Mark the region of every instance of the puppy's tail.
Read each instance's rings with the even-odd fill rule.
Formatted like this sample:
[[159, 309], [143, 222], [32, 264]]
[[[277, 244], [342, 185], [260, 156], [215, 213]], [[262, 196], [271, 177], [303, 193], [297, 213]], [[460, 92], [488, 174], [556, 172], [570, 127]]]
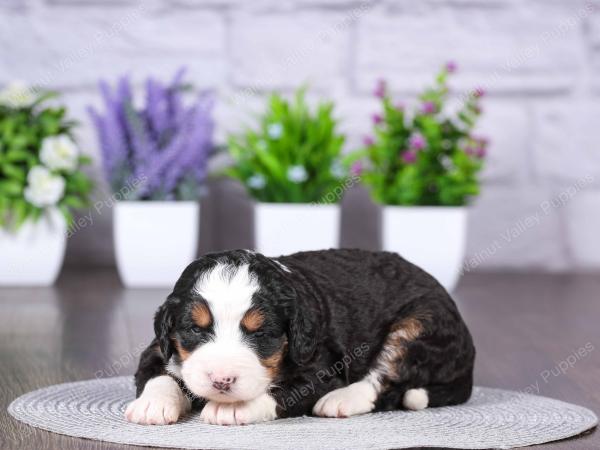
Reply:
[[429, 406], [429, 394], [427, 389], [424, 388], [408, 389], [404, 394], [402, 403], [405, 409], [416, 411], [423, 410]]

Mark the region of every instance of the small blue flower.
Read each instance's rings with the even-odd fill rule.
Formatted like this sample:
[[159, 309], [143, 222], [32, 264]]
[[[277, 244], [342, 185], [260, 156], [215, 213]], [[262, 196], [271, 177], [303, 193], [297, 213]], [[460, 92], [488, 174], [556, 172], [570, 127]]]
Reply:
[[280, 123], [271, 123], [267, 128], [267, 132], [270, 138], [274, 140], [278, 139], [282, 136], [283, 132], [283, 125]]
[[302, 183], [308, 179], [308, 174], [304, 166], [300, 165], [289, 166], [287, 173], [287, 177], [291, 182], [296, 183]]
[[330, 171], [333, 176], [338, 179], [343, 179], [346, 175], [346, 171], [343, 166], [339, 160], [335, 160], [331, 166]]
[[258, 190], [263, 189], [266, 185], [266, 181], [265, 177], [259, 174], [255, 174], [247, 179], [247, 184], [250, 188]]

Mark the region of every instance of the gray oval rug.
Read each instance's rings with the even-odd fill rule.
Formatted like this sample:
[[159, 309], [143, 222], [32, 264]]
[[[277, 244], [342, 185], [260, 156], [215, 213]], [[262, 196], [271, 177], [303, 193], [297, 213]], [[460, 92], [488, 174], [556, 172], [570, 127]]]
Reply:
[[32, 426], [66, 435], [125, 444], [196, 449], [290, 449], [381, 449], [419, 447], [423, 446], [472, 449], [495, 448], [511, 448], [549, 442], [575, 436], [597, 425], [597, 416], [588, 409], [548, 398], [489, 388], [475, 388], [471, 401], [460, 406], [427, 409], [419, 412], [391, 412], [371, 414], [344, 419], [329, 419], [308, 417], [280, 420], [263, 424], [238, 427], [225, 427], [202, 424], [195, 413], [178, 424], [163, 426], [146, 426], [128, 423], [123, 418], [125, 407], [134, 397], [133, 379], [129, 376], [61, 384], [40, 389], [21, 396], [10, 404], [8, 411], [15, 418]]

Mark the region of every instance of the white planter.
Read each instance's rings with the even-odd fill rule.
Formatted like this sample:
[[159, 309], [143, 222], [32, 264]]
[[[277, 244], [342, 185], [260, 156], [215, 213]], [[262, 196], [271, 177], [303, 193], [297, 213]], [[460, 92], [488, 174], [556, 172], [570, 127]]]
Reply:
[[36, 222], [28, 221], [14, 233], [0, 228], [0, 285], [7, 286], [45, 286], [52, 285], [58, 276], [63, 262], [66, 245], [67, 233], [66, 221], [60, 212], [54, 210], [48, 212]]
[[461, 207], [407, 207], [385, 206], [383, 210], [382, 223], [382, 240], [384, 250], [396, 252], [406, 259], [430, 273], [449, 291], [453, 290], [459, 280], [465, 254], [467, 218], [467, 208]]
[[257, 251], [268, 256], [277, 256], [302, 251], [335, 248], [339, 246], [340, 214], [340, 207], [336, 204], [328, 205], [265, 203], [257, 203], [255, 207], [255, 247]]
[[186, 266], [196, 258], [199, 232], [199, 204], [195, 202], [186, 202], [122, 201], [115, 205], [113, 225], [115, 250], [118, 271], [123, 284], [128, 287], [172, 287]]

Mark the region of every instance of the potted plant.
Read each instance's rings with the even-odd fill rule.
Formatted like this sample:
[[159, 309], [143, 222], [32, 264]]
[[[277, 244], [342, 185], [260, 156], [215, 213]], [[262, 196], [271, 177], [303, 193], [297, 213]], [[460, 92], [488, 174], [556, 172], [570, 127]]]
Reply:
[[255, 247], [260, 252], [272, 256], [298, 251], [337, 247], [339, 242], [340, 214], [339, 201], [348, 178], [340, 157], [344, 137], [337, 132], [337, 123], [333, 116], [333, 103], [319, 103], [313, 112], [305, 101], [305, 89], [299, 89], [290, 102], [276, 93], [270, 96], [266, 113], [261, 117], [258, 128], [246, 130], [242, 135], [230, 136], [228, 147], [234, 163], [227, 171], [228, 175], [240, 181], [255, 200]]
[[402, 105], [394, 104], [383, 81], [379, 82], [375, 92], [382, 102], [382, 113], [373, 115], [374, 136], [365, 138], [365, 148], [355, 155], [356, 165], [360, 167], [362, 158], [366, 160], [360, 177], [368, 187], [375, 201], [383, 206], [382, 228], [382, 243], [385, 250], [395, 251], [430, 272], [449, 290], [453, 289], [459, 278], [465, 250], [467, 210], [468, 201], [479, 193], [479, 174], [486, 151], [487, 140], [473, 135], [473, 128], [481, 112], [479, 101], [483, 94], [482, 89], [476, 89], [468, 95], [456, 113], [448, 113], [444, 109], [449, 90], [447, 83], [448, 76], [457, 69], [454, 63], [449, 63], [438, 74], [434, 86], [425, 90], [419, 97], [418, 106], [410, 112]]
[[55, 95], [51, 93], [43, 93], [20, 83], [13, 83], [0, 93], [0, 253], [2, 260], [0, 267], [0, 285], [50, 285], [54, 283], [62, 266], [66, 246], [67, 228], [72, 220], [71, 210], [87, 204], [92, 185], [89, 179], [80, 169], [83, 164], [89, 163], [89, 159], [80, 154], [71, 134], [75, 124], [65, 119], [66, 110], [61, 107], [49, 106], [47, 100]]
[[106, 111], [102, 114], [90, 108], [100, 143], [105, 176], [116, 200], [113, 224], [115, 251], [118, 271], [124, 285], [134, 287], [170, 287], [186, 265], [196, 258], [199, 230], [199, 197], [206, 175], [208, 159], [213, 149], [212, 95], [201, 94], [189, 105], [185, 104], [183, 96], [188, 87], [183, 82], [183, 69], [166, 85], [150, 78], [145, 82], [145, 104], [140, 107], [135, 105], [130, 80], [123, 76], [112, 90], [106, 82], [99, 83]]

